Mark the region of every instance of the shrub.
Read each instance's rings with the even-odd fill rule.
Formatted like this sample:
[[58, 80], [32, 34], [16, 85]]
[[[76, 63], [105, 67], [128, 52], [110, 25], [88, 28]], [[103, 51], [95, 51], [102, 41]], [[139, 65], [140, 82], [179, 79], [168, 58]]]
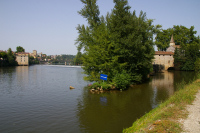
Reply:
[[124, 70], [120, 73], [117, 73], [114, 78], [113, 81], [116, 85], [117, 88], [121, 90], [121, 89], [124, 90], [125, 89], [130, 85], [131, 81], [131, 75], [129, 74]]
[[200, 58], [197, 58], [194, 64], [195, 66], [195, 71], [199, 73], [200, 71]]
[[103, 82], [100, 84], [102, 87], [102, 89], [110, 89], [111, 87], [107, 82]]
[[95, 89], [99, 88], [97, 87], [101, 87], [101, 86], [99, 82], [94, 82], [96, 83], [93, 83], [92, 87]]

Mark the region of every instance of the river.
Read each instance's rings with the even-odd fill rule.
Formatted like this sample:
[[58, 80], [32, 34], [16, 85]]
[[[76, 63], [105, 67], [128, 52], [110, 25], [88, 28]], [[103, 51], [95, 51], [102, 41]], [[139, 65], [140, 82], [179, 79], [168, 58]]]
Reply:
[[[84, 87], [90, 83], [83, 80], [82, 68], [73, 68], [62, 66], [34, 65], [36, 66], [20, 66], [16, 67], [0, 68], [0, 133], [45, 133], [94, 133], [92, 132], [99, 133], [105, 132], [112, 133], [120, 133], [123, 129], [131, 126], [133, 122], [154, 108], [174, 94], [177, 89], [175, 85], [183, 80], [186, 82], [194, 78], [194, 72], [188, 72], [174, 71], [162, 73], [158, 73], [154, 76], [150, 78], [150, 81], [139, 85], [135, 85], [126, 91], [112, 91], [99, 94], [92, 94]], [[70, 85], [76, 88], [70, 91], [69, 87]]]

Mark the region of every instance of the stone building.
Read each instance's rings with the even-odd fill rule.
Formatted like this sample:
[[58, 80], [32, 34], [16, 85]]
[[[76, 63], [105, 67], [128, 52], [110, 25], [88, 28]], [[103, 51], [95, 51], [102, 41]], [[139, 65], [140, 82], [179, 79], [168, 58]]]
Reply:
[[16, 56], [16, 60], [18, 63], [18, 65], [24, 66], [28, 66], [29, 64], [29, 53], [23, 52], [19, 53], [17, 53]]
[[174, 67], [174, 58], [173, 57], [174, 53], [172, 52], [159, 51], [155, 51], [154, 60], [153, 59], [153, 64], [163, 65], [164, 69], [165, 70], [166, 70], [170, 67]]
[[37, 56], [37, 51], [35, 50], [33, 50], [33, 57], [36, 58]]
[[172, 35], [169, 46], [166, 51], [155, 51], [153, 63], [154, 64], [163, 66], [164, 71], [165, 70], [168, 70], [168, 68], [173, 67], [174, 67], [174, 57], [173, 59], [174, 52], [176, 48], [180, 48], [180, 46], [179, 45], [175, 45], [175, 42], [173, 38], [173, 35]]

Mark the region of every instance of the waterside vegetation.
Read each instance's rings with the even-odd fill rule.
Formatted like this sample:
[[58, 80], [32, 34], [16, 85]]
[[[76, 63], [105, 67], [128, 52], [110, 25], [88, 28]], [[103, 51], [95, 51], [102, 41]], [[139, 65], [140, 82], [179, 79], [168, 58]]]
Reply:
[[198, 79], [188, 84], [185, 84], [185, 82], [180, 83], [178, 86], [179, 90], [175, 92], [175, 94], [168, 99], [168, 100], [161, 104], [156, 108], [149, 112], [139, 119], [134, 122], [132, 126], [128, 128], [123, 130], [124, 133], [131, 133], [136, 132], [140, 133], [145, 132], [151, 133], [156, 132], [181, 132], [183, 131], [181, 122], [179, 120], [184, 119], [188, 116], [188, 112], [186, 110], [186, 106], [194, 101], [195, 97], [195, 95], [200, 89], [200, 77], [198, 77]]
[[131, 12], [130, 7], [127, 0], [114, 0], [115, 5], [111, 13], [109, 13], [105, 16], [100, 16], [100, 12], [97, 4], [96, 3], [97, 0], [80, 0], [85, 5], [79, 12], [80, 15], [87, 19], [88, 25], [79, 25], [77, 28], [79, 35], [77, 39], [77, 45], [79, 56], [81, 51], [83, 51], [81, 57], [83, 64], [84, 73], [87, 75], [84, 79], [89, 81], [93, 81], [100, 82], [100, 74], [104, 74], [108, 75], [107, 83], [113, 85], [114, 83], [116, 87], [120, 89], [126, 89], [130, 84], [143, 82], [152, 69], [152, 60], [154, 57], [153, 39], [153, 35], [160, 26], [158, 25], [156, 26], [152, 25], [153, 19], [147, 19], [146, 14], [141, 11], [139, 16], [137, 16], [135, 11]]
[[13, 53], [11, 48], [9, 48], [7, 52], [1, 51], [0, 54], [0, 67], [3, 66], [3, 67], [6, 66], [14, 66], [18, 65], [18, 64], [15, 59], [16, 59], [16, 57], [14, 53]]
[[[99, 82], [96, 84], [102, 84], [100, 80], [100, 74], [105, 74], [108, 76], [107, 85], [104, 85], [103, 89], [113, 88], [114, 87], [122, 90], [126, 89], [132, 84], [136, 84], [144, 82], [147, 78], [148, 74], [153, 71], [152, 61], [155, 53], [153, 46], [156, 45], [160, 51], [165, 51], [169, 44], [171, 36], [173, 35], [175, 40], [175, 45], [179, 45], [181, 48], [175, 50], [174, 57], [174, 63], [177, 67], [178, 70], [190, 71], [194, 71], [199, 62], [198, 58], [200, 58], [200, 38], [195, 36], [194, 26], [191, 26], [189, 29], [184, 26], [178, 25], [168, 29], [162, 29], [162, 25], [153, 25], [153, 20], [146, 17], [146, 13], [140, 12], [139, 16], [137, 16], [135, 11], [131, 12], [130, 7], [127, 0], [113, 0], [114, 4], [115, 4], [113, 10], [105, 16], [100, 16], [99, 8], [97, 4], [97, 0], [81, 0], [84, 6], [78, 13], [87, 20], [88, 24], [86, 25], [79, 25], [77, 28], [79, 35], [76, 43], [78, 52], [75, 60], [82, 62], [84, 72], [87, 76], [84, 77], [85, 80]], [[155, 34], [155, 42], [153, 42], [153, 37]], [[93, 87], [94, 90], [96, 83]]]

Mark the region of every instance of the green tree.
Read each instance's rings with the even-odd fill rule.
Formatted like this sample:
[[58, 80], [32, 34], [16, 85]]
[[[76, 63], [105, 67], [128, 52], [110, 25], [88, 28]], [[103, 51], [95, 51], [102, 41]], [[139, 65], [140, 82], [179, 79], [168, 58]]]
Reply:
[[195, 71], [199, 73], [200, 73], [200, 58], [198, 58], [198, 60], [197, 58], [194, 64], [195, 66]]
[[29, 63], [30, 65], [35, 64], [39, 64], [40, 63], [38, 59], [39, 58], [34, 58], [33, 56], [29, 56]]
[[169, 44], [171, 37], [173, 33], [173, 30], [172, 29], [168, 29], [166, 30], [162, 30], [158, 32], [156, 37], [155, 40], [156, 40], [155, 43], [157, 46], [159, 51], [166, 51], [166, 50], [169, 46]]
[[13, 53], [12, 49], [10, 47], [7, 52], [7, 54], [8, 62], [10, 66], [14, 66], [18, 64], [17, 63], [15, 60], [16, 58], [14, 54]]
[[179, 56], [180, 60], [179, 60], [181, 63], [181, 70], [185, 70], [187, 71], [191, 70], [195, 70], [195, 64], [196, 60], [200, 57], [200, 46], [199, 44], [195, 42], [191, 42], [191, 43], [185, 45], [183, 49], [182, 47], [182, 55], [185, 55], [180, 57]]
[[20, 46], [19, 46], [17, 47], [16, 48], [16, 53], [21, 52], [25, 52], [24, 48]]
[[5, 52], [0, 52], [0, 67], [3, 66], [7, 66], [8, 64], [8, 60], [7, 53]]
[[131, 77], [131, 82], [140, 82], [145, 79], [148, 74], [152, 68], [151, 62], [153, 58], [154, 53], [153, 44], [153, 35], [155, 28], [152, 24], [152, 20], [146, 18], [146, 13], [141, 12], [138, 18], [135, 12], [131, 13], [127, 0], [114, 0], [115, 6], [111, 13], [104, 18], [103, 16], [99, 17], [99, 10], [96, 4], [96, 0], [81, 0], [85, 7], [78, 13], [88, 20], [88, 26], [83, 25], [76, 27], [79, 33], [79, 37], [77, 39], [77, 48], [80, 53], [81, 48], [83, 51], [82, 57], [83, 63], [83, 68], [86, 75], [86, 80], [94, 81], [98, 81], [101, 73], [108, 74], [108, 82], [114, 82], [113, 78], [114, 79], [119, 79], [116, 77], [122, 77], [127, 74]]
[[195, 70], [195, 64], [196, 60], [200, 57], [200, 43], [199, 38], [194, 35], [198, 32], [195, 31], [193, 26], [189, 29], [183, 26], [174, 26], [174, 30], [173, 32], [175, 43], [181, 46], [181, 48], [175, 50], [174, 57], [175, 67], [177, 67], [181, 70], [189, 71], [190, 70]]
[[126, 70], [129, 74], [130, 73], [132, 77], [135, 82], [139, 82], [146, 78], [147, 74], [149, 73], [152, 68], [152, 66], [151, 62], [153, 58], [154, 53], [153, 44], [153, 39], [154, 27], [152, 24], [152, 20], [146, 18], [146, 14], [141, 11], [139, 17], [137, 17], [135, 11], [131, 14], [129, 8], [128, 3], [126, 0], [114, 0], [115, 6], [111, 15], [109, 24], [112, 37], [112, 41], [114, 42], [115, 46], [115, 54], [119, 56], [118, 58], [118, 62], [120, 67], [118, 71]]
[[163, 29], [161, 29], [158, 33], [157, 31], [157, 36], [155, 38], [155, 43], [157, 46], [159, 51], [166, 51], [166, 48], [169, 47], [169, 44], [172, 34], [175, 42], [175, 45], [179, 45], [183, 48], [188, 47], [185, 45], [192, 43], [193, 41], [197, 41], [197, 37], [195, 37], [196, 31], [194, 31], [194, 26], [191, 26], [189, 29], [184, 26], [180, 25], [181, 26], [177, 25], [174, 25], [173, 28], [169, 28], [165, 30]]
[[74, 59], [74, 63], [75, 65], [82, 64], [83, 64], [82, 57], [82, 53], [79, 51], [75, 57]]
[[0, 58], [4, 59], [2, 60], [7, 60], [7, 54], [4, 52], [0, 52]]

